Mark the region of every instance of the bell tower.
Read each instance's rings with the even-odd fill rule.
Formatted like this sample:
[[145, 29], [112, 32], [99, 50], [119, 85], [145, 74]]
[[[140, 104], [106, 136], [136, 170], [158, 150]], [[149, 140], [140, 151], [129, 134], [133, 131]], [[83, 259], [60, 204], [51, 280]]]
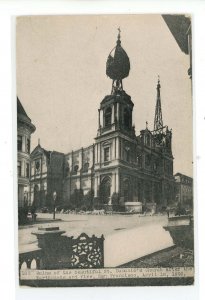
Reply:
[[106, 74], [112, 81], [111, 90], [110, 94], [105, 96], [101, 102], [98, 111], [98, 127], [97, 136], [95, 139], [95, 186], [94, 191], [95, 197], [99, 197], [102, 203], [110, 205], [112, 201], [112, 195], [120, 195], [120, 184], [121, 176], [120, 174], [123, 163], [127, 166], [128, 161], [131, 156], [131, 141], [135, 139], [135, 132], [134, 127], [132, 124], [132, 115], [134, 104], [131, 99], [131, 98], [125, 91], [123, 87], [123, 79], [128, 77], [130, 69], [130, 61], [127, 54], [121, 45], [121, 32], [119, 27], [118, 31], [119, 31], [115, 47], [111, 51], [108, 56], [106, 64]]
[[127, 135], [131, 135], [135, 134], [134, 128], [132, 125], [132, 113], [134, 104], [133, 103], [130, 96], [125, 92], [123, 88], [123, 84], [122, 80], [127, 77], [128, 77], [130, 69], [130, 62], [129, 58], [127, 54], [121, 45], [121, 32], [119, 27], [118, 29], [119, 33], [118, 33], [116, 45], [109, 54], [106, 65], [106, 75], [112, 79], [112, 83], [111, 94], [106, 96], [102, 101], [100, 105], [99, 113], [98, 120], [99, 118], [98, 127], [98, 137], [109, 132], [117, 131], [121, 131]]

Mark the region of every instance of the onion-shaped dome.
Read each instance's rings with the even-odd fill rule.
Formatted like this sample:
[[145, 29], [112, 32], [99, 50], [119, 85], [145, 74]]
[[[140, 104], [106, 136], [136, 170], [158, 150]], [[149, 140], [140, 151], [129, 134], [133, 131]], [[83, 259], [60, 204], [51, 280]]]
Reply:
[[130, 61], [128, 56], [124, 49], [121, 47], [120, 34], [118, 34], [118, 38], [116, 47], [111, 51], [108, 57], [106, 65], [106, 75], [110, 77], [113, 80], [118, 80], [120, 81], [125, 78], [129, 75], [130, 67]]

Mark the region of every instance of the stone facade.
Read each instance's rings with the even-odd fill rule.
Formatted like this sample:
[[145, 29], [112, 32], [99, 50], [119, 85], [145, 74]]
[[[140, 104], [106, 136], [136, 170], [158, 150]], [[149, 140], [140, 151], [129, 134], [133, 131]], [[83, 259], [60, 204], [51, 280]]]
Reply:
[[[72, 195], [79, 191], [85, 195], [91, 191], [94, 195], [92, 207], [125, 207], [125, 203], [131, 202], [140, 203], [152, 207], [158, 206], [165, 207], [175, 200], [174, 191], [175, 183], [173, 173], [172, 133], [167, 126], [163, 126], [160, 95], [160, 83], [158, 78], [157, 93], [157, 99], [154, 130], [150, 131], [147, 126], [136, 135], [132, 116], [134, 104], [130, 96], [124, 91], [123, 87], [122, 80], [129, 75], [130, 65], [129, 58], [121, 45], [119, 29], [117, 44], [108, 57], [106, 73], [112, 80], [112, 87], [111, 94], [104, 97], [100, 104], [98, 111], [98, 126], [94, 144], [86, 148], [82, 148], [64, 155], [61, 153], [47, 151], [39, 146], [33, 151], [31, 167], [32, 171], [31, 178], [31, 198], [34, 202], [35, 189], [42, 192], [42, 198], [35, 203], [41, 206], [46, 204], [51, 205], [52, 199], [52, 192], [57, 191], [59, 203], [69, 204], [72, 199]], [[51, 170], [52, 161], [55, 157], [59, 161], [56, 167]], [[37, 162], [38, 173], [34, 170]], [[46, 199], [45, 193], [47, 193], [48, 201], [41, 199]]]
[[[144, 204], [155, 203], [159, 206], [166, 206], [175, 200], [174, 192], [175, 184], [173, 173], [173, 159], [171, 146], [172, 142], [172, 133], [166, 126], [162, 135], [164, 137], [159, 139], [158, 134], [152, 132], [147, 128], [141, 130], [140, 135], [136, 136], [134, 127], [132, 124], [132, 112], [134, 105], [129, 96], [123, 91], [115, 94], [106, 96], [101, 102], [99, 112], [99, 126], [94, 144], [86, 148], [82, 148], [78, 150], [65, 154], [55, 152], [47, 151], [39, 145], [34, 150], [31, 155], [31, 201], [34, 201], [35, 188], [41, 191], [41, 198], [38, 202], [40, 206], [51, 205], [52, 197], [52, 192], [56, 190], [61, 203], [69, 203], [72, 195], [77, 190], [82, 190], [84, 195], [92, 190], [94, 193], [94, 200], [103, 205], [107, 205], [112, 204], [112, 196], [117, 194], [118, 202], [118, 206], [124, 206], [124, 202], [141, 202]], [[37, 163], [38, 173], [35, 169]], [[54, 157], [57, 164], [53, 163]]]
[[64, 154], [54, 151], [47, 151], [40, 146], [40, 143], [33, 151], [31, 154], [31, 166], [30, 189], [30, 196], [31, 202], [34, 207], [51, 207], [53, 203], [53, 192], [56, 191], [58, 199], [63, 199], [63, 190], [64, 168]]

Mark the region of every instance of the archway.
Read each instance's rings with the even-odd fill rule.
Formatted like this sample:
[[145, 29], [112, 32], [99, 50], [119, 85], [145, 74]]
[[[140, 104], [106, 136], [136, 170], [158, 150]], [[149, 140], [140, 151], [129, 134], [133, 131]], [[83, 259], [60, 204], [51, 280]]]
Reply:
[[104, 204], [108, 204], [110, 200], [111, 194], [111, 181], [110, 177], [104, 177], [100, 185], [100, 194], [101, 202]]

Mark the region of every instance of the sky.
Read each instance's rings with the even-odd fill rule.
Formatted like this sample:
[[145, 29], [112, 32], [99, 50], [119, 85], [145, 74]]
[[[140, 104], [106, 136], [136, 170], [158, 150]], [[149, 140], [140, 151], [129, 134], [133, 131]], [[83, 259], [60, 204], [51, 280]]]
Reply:
[[146, 126], [147, 120], [149, 129], [153, 131], [156, 99], [156, 88], [158, 76], [160, 74], [163, 123], [173, 130], [173, 140], [174, 172], [180, 172], [192, 177], [192, 109], [191, 82], [187, 73], [189, 66], [189, 57], [181, 51], [163, 19], [160, 15], [126, 15], [82, 16], [41, 16], [21, 17], [17, 18], [16, 35], [16, 72], [17, 94], [28, 115], [36, 127], [36, 131], [32, 135], [31, 149], [35, 148], [40, 137], [40, 145], [48, 150], [56, 150], [64, 153], [91, 145], [96, 137], [98, 124], [98, 109], [103, 98], [111, 92], [111, 79], [105, 75], [106, 61], [110, 52], [116, 44], [118, 29], [120, 25], [122, 46], [130, 58], [131, 68], [129, 76], [122, 81], [125, 92], [130, 95], [134, 104], [133, 119], [137, 136]]

